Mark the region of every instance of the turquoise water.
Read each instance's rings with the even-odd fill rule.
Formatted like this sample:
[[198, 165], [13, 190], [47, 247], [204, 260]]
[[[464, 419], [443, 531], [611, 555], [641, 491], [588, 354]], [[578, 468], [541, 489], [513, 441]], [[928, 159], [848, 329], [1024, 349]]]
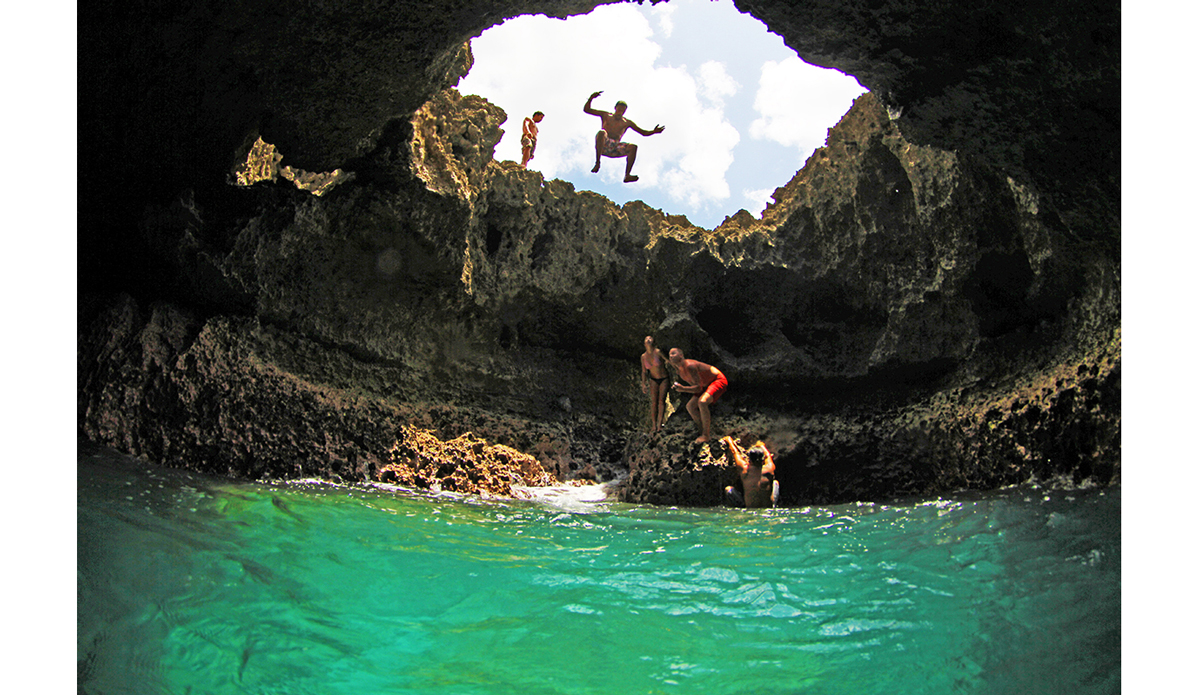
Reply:
[[859, 695], [874, 693], [1114, 693], [1120, 691], [1120, 489], [1056, 489], [1032, 484], [990, 493], [897, 503], [775, 510], [672, 509], [610, 504], [561, 491], [540, 501], [500, 502], [311, 483], [249, 484], [155, 468], [115, 454], [81, 454], [78, 471], [78, 676], [80, 693], [525, 693], [841, 693]]

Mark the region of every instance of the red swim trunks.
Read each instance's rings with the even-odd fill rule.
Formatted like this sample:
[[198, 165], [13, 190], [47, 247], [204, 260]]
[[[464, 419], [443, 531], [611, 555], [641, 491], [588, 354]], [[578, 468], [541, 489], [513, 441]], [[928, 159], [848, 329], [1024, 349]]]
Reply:
[[718, 375], [714, 381], [710, 383], [704, 393], [709, 395], [712, 402], [716, 402], [723, 394], [727, 390], [728, 382], [723, 373]]
[[624, 157], [632, 152], [633, 144], [610, 139], [606, 138], [603, 146], [601, 150], [602, 155], [608, 157]]

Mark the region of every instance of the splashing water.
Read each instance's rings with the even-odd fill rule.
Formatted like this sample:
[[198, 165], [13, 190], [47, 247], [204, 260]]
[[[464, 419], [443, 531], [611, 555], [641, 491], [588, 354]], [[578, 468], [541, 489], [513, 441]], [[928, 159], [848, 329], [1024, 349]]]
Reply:
[[550, 489], [525, 502], [422, 495], [388, 488], [331, 486], [313, 482], [272, 485], [241, 483], [155, 468], [112, 453], [81, 455], [78, 476], [78, 680], [80, 693], [847, 693], [1111, 693], [1120, 689], [1120, 489], [1054, 489], [1033, 485], [946, 499], [765, 511], [658, 508], [605, 503], [596, 488]]

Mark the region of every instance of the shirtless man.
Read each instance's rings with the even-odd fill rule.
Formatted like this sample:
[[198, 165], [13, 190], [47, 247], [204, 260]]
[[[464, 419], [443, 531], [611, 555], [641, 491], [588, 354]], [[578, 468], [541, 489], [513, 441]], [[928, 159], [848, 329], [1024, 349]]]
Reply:
[[687, 384], [676, 382], [672, 386], [677, 392], [692, 394], [692, 398], [687, 402], [687, 409], [692, 418], [701, 427], [701, 436], [694, 441], [707, 442], [711, 438], [711, 417], [709, 409], [710, 405], [718, 400], [727, 388], [728, 382], [724, 374], [715, 367], [696, 360], [686, 359], [680, 348], [672, 348], [669, 353], [669, 360]]
[[[641, 355], [640, 359], [642, 368], [642, 392], [650, 394], [650, 409], [651, 433], [657, 433], [661, 431], [665, 413], [665, 402], [668, 390], [669, 374], [666, 367], [666, 359], [660, 349], [656, 347], [652, 336], [646, 336], [644, 340], [645, 351]], [[646, 381], [649, 376], [649, 385]]]
[[525, 168], [529, 160], [533, 159], [538, 133], [538, 129], [537, 124], [543, 120], [544, 115], [541, 111], [537, 111], [530, 117], [526, 117], [523, 122], [523, 132], [521, 140], [522, 154], [521, 166]]
[[739, 506], [750, 508], [764, 508], [773, 507], [778, 503], [779, 491], [779, 483], [774, 477], [775, 467], [770, 453], [761, 440], [757, 442], [748, 450], [743, 452], [731, 436], [721, 440], [726, 446], [733, 464], [737, 467], [742, 484], [743, 490], [740, 494], [733, 486], [726, 487], [725, 491], [728, 498]]
[[595, 139], [596, 160], [592, 172], [599, 172], [601, 156], [615, 158], [626, 157], [625, 183], [637, 181], [638, 177], [630, 173], [637, 155], [637, 145], [620, 141], [626, 130], [631, 128], [644, 137], [663, 132], [664, 126], [658, 125], [651, 131], [644, 130], [624, 116], [628, 104], [622, 101], [617, 102], [612, 113], [592, 108], [592, 101], [603, 92], [598, 90], [590, 96], [584, 107], [584, 113], [601, 117], [602, 127], [597, 133]]

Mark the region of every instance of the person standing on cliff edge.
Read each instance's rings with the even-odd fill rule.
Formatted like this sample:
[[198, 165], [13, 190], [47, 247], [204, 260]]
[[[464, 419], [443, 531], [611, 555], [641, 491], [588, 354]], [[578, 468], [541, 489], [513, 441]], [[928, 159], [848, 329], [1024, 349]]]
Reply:
[[650, 419], [651, 423], [650, 432], [655, 434], [661, 431], [664, 418], [669, 376], [666, 366], [667, 361], [660, 349], [656, 347], [652, 336], [645, 336], [644, 341], [645, 352], [640, 355], [642, 392], [650, 395]]
[[521, 165], [524, 169], [530, 160], [534, 158], [534, 153], [536, 146], [538, 132], [538, 128], [537, 124], [543, 120], [544, 115], [541, 111], [536, 111], [531, 116], [524, 119], [522, 126], [523, 133], [521, 138], [522, 158]]
[[669, 352], [669, 360], [686, 384], [677, 381], [673, 385], [674, 390], [681, 393], [693, 394], [687, 405], [687, 409], [692, 418], [701, 427], [701, 435], [695, 442], [708, 442], [711, 437], [711, 422], [710, 405], [718, 400], [727, 388], [728, 382], [725, 376], [719, 369], [699, 361], [686, 358], [680, 348], [672, 348]]
[[624, 116], [628, 104], [622, 101], [617, 102], [612, 113], [593, 108], [591, 102], [603, 92], [597, 91], [592, 94], [584, 105], [584, 112], [601, 118], [602, 127], [595, 136], [595, 146], [596, 158], [595, 165], [591, 171], [595, 173], [599, 171], [602, 156], [613, 158], [626, 157], [625, 183], [637, 181], [638, 177], [631, 174], [638, 148], [636, 144], [620, 141], [626, 130], [631, 128], [636, 132], [644, 136], [649, 136], [663, 132], [664, 126], [658, 125], [652, 130], [646, 131]]

